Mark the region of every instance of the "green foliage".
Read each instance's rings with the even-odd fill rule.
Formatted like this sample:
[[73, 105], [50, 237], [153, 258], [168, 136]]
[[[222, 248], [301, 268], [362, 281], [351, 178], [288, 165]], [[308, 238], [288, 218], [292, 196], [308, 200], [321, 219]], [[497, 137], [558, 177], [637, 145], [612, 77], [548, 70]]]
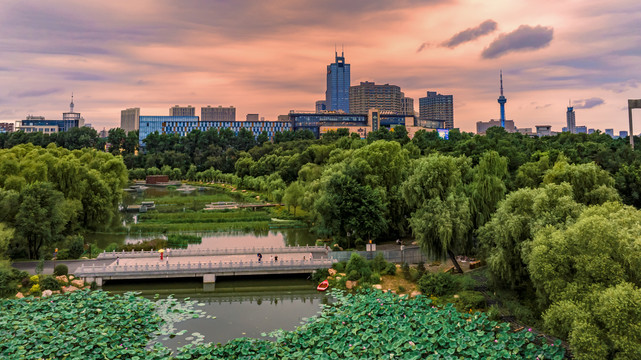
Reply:
[[345, 263], [343, 262], [338, 262], [333, 264], [332, 263], [332, 268], [336, 270], [338, 272], [344, 272], [345, 268]]
[[410, 268], [408, 263], [404, 262], [403, 264], [402, 262], [401, 269], [402, 273], [405, 280], [411, 280], [411, 273]]
[[53, 272], [55, 276], [68, 275], [68, 269], [67, 265], [63, 264], [60, 264], [56, 265]]
[[436, 272], [437, 273], [426, 272], [419, 280], [417, 285], [421, 292], [426, 295], [433, 294], [431, 295], [440, 296], [454, 293], [458, 289], [456, 280], [453, 275], [448, 273]]
[[531, 242], [537, 232], [547, 226], [563, 227], [575, 220], [583, 209], [582, 205], [577, 203], [573, 198], [573, 191], [569, 184], [556, 185], [552, 184], [536, 189], [523, 188], [508, 194], [505, 200], [500, 203], [491, 220], [478, 230], [478, 238], [480, 245], [481, 254], [485, 260], [496, 283], [514, 288], [529, 283], [529, 274], [523, 259], [522, 249]]
[[328, 278], [329, 277], [329, 273], [328, 269], [322, 268], [321, 269], [314, 270], [316, 271], [312, 274], [312, 281], [315, 283], [319, 283]]
[[197, 235], [177, 234], [170, 234], [167, 238], [167, 247], [169, 248], [182, 249], [186, 249], [189, 244], [200, 244], [202, 241], [202, 237]]
[[427, 354], [441, 354], [448, 358], [478, 358], [533, 359], [537, 357], [545, 359], [563, 359], [564, 350], [558, 341], [553, 344], [543, 343], [528, 331], [513, 332], [508, 325], [490, 321], [484, 313], [462, 314], [451, 305], [441, 308], [433, 306], [431, 300], [423, 296], [402, 300], [395, 294], [376, 291], [367, 291], [355, 294], [333, 293], [337, 302], [324, 308], [321, 315], [313, 318], [304, 325], [291, 332], [278, 331], [272, 334], [274, 341], [239, 338], [222, 346], [202, 345], [182, 348], [179, 357], [183, 359], [212, 358], [263, 358], [267, 359], [336, 358], [403, 358], [407, 359], [422, 358]]
[[60, 290], [60, 285], [57, 280], [53, 277], [49, 276], [44, 276], [40, 282], [40, 286], [42, 290]]
[[387, 263], [387, 264], [384, 270], [381, 271], [381, 274], [384, 275], [396, 275], [396, 271], [397, 269], [395, 264], [393, 263]]
[[84, 252], [84, 238], [81, 236], [74, 236], [67, 240], [67, 242], [69, 249], [69, 258], [73, 259], [77, 259], [81, 257], [81, 256]]
[[[15, 358], [74, 358], [81, 359], [127, 358], [166, 359], [169, 353], [167, 349], [155, 347], [146, 349], [148, 343], [161, 324], [161, 318], [154, 310], [154, 302], [130, 293], [123, 295], [114, 295], [100, 291], [77, 291], [70, 294], [50, 296], [45, 300], [0, 300], [0, 357], [8, 359]], [[41, 334], [34, 338], [34, 333]]]
[[487, 305], [485, 297], [482, 293], [475, 291], [461, 291], [457, 293], [458, 297], [455, 299], [455, 303], [456, 307], [462, 311], [475, 310], [485, 309]]

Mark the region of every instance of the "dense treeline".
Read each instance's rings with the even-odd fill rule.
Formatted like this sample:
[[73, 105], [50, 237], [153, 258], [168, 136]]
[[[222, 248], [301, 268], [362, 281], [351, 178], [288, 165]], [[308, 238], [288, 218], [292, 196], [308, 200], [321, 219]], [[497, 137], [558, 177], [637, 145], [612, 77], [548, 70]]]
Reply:
[[[369, 240], [389, 240], [411, 235], [425, 252], [450, 257], [456, 266], [456, 255], [478, 255], [486, 260], [495, 288], [513, 289], [548, 331], [569, 341], [579, 359], [641, 359], [641, 289], [641, 244], [637, 238], [641, 219], [641, 152], [631, 150], [626, 139], [614, 139], [604, 134], [561, 134], [553, 137], [533, 138], [492, 127], [485, 137], [451, 130], [449, 140], [441, 140], [435, 132], [418, 131], [411, 141], [402, 127], [392, 132], [382, 129], [363, 140], [344, 131], [332, 132], [315, 141], [309, 132], [280, 133], [272, 144], [263, 135], [256, 139], [244, 130], [236, 136], [229, 130], [194, 131], [187, 136], [153, 134], [146, 139], [144, 153], [136, 154], [135, 136], [118, 129], [109, 132], [110, 152], [123, 158], [132, 180], [151, 174], [168, 174], [171, 178], [198, 181], [221, 181], [267, 193], [272, 199], [306, 211], [313, 230], [347, 248], [359, 247]], [[42, 185], [31, 180], [37, 170], [23, 172], [22, 180], [6, 176], [0, 182], [6, 192], [19, 186], [21, 196], [34, 197], [36, 193], [61, 192], [63, 197], [48, 196], [55, 201], [68, 198], [60, 184]], [[0, 228], [0, 234], [22, 236], [18, 224], [1, 220], [9, 225]], [[77, 226], [92, 228], [95, 224], [90, 221]]]
[[0, 231], [0, 254], [7, 254], [13, 258], [39, 258], [58, 244], [68, 243], [64, 248], [69, 249], [77, 248], [78, 237], [74, 236], [83, 230], [102, 230], [110, 226], [118, 208], [123, 188], [127, 181], [127, 171], [121, 159], [112, 155], [89, 148], [73, 151], [50, 144], [45, 148], [29, 144], [0, 151]]

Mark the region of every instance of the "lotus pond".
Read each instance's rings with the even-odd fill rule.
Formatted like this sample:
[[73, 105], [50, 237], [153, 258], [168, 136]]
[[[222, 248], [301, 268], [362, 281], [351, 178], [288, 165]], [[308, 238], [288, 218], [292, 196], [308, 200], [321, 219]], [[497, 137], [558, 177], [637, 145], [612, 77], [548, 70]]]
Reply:
[[[175, 352], [153, 340], [160, 334], [167, 336], [181, 335], [173, 324], [189, 318], [207, 318], [199, 303], [191, 300], [179, 301], [172, 298], [153, 300], [131, 293], [116, 295], [101, 291], [83, 291], [37, 300], [3, 300], [0, 304], [0, 356], [4, 359], [51, 359], [55, 358], [110, 359], [118, 358], [139, 359], [225, 359], [232, 358], [255, 359], [332, 359], [344, 358], [377, 359], [401, 358], [406, 359], [479, 359], [484, 358], [519, 359], [563, 359], [564, 351], [558, 342], [552, 344], [526, 330], [514, 332], [507, 325], [490, 321], [484, 313], [466, 314], [459, 312], [451, 306], [434, 307], [430, 299], [421, 296], [407, 300], [394, 294], [371, 290], [356, 294], [333, 292], [334, 304], [323, 306], [323, 311], [293, 331], [277, 331], [266, 335], [272, 339], [239, 338], [224, 344], [202, 344], [198, 341]], [[201, 334], [192, 334], [196, 338], [201, 338]]]

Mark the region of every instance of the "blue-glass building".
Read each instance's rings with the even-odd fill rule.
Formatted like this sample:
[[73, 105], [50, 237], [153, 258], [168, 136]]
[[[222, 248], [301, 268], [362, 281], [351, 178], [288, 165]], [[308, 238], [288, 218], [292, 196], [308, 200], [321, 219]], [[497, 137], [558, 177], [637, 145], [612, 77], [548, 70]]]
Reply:
[[326, 102], [326, 108], [330, 111], [338, 111], [340, 110], [349, 114], [350, 65], [345, 63], [344, 53], [339, 57], [336, 51], [335, 56], [335, 62], [327, 66], [327, 79]]
[[265, 131], [271, 140], [276, 133], [292, 130], [291, 122], [287, 121], [200, 121], [199, 116], [139, 116], [139, 143], [144, 146], [143, 140], [150, 134], [156, 132], [160, 134], [177, 134], [183, 137], [194, 130], [206, 131], [213, 127], [218, 130], [226, 128], [231, 129], [236, 136], [240, 129], [244, 128], [252, 132], [255, 138]]

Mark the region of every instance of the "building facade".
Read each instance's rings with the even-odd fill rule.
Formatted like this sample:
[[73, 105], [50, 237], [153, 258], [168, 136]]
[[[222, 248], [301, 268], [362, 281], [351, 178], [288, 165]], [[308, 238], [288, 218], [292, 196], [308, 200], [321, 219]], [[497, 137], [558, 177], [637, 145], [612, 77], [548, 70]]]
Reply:
[[349, 89], [349, 112], [358, 114], [363, 113], [367, 113], [371, 109], [377, 109], [382, 112], [389, 112], [395, 114], [403, 114], [402, 100], [403, 96], [399, 86], [386, 84], [382, 85], [377, 85], [373, 82], [360, 82], [360, 85], [352, 86]]
[[0, 133], [9, 133], [14, 132], [15, 126], [16, 125], [12, 122], [6, 123], [8, 122], [4, 122], [0, 123]]
[[187, 107], [182, 107], [178, 105], [174, 105], [176, 106], [170, 108], [169, 111], [169, 116], [195, 116], [195, 108], [190, 105], [186, 106]]
[[201, 121], [220, 121], [227, 122], [236, 121], [236, 110], [234, 106], [226, 107], [219, 106], [217, 107], [212, 107], [208, 105], [207, 107], [201, 107]]
[[336, 51], [335, 56], [335, 62], [331, 64], [327, 65], [327, 72], [326, 103], [327, 110], [332, 111], [342, 111], [346, 113], [350, 113], [349, 103], [350, 77], [350, 64], [346, 64], [345, 61], [344, 53], [342, 52], [341, 56], [338, 56]]
[[577, 133], [575, 128], [576, 126], [575, 119], [575, 111], [574, 111], [572, 106], [568, 106], [567, 108], [566, 117], [567, 127], [567, 131], [573, 134]]
[[259, 121], [259, 114], [246, 114], [246, 121], [249, 121], [254, 122]]
[[43, 116], [27, 116], [25, 120], [19, 120], [17, 123], [17, 130], [27, 132], [41, 132], [47, 134], [68, 131], [72, 128], [77, 127], [84, 127], [84, 119], [79, 112], [74, 112], [73, 94], [69, 112], [63, 112], [63, 120], [48, 120]]
[[315, 111], [316, 113], [320, 113], [326, 111], [327, 111], [327, 104], [325, 100], [319, 100], [315, 102]]
[[121, 111], [121, 122], [120, 127], [127, 132], [134, 131], [139, 129], [140, 108], [129, 108]]
[[518, 131], [515, 125], [513, 120], [500, 120], [493, 119], [487, 122], [481, 121], [476, 122], [476, 133], [480, 135], [484, 135], [490, 127], [501, 127], [504, 123], [504, 128], [506, 132], [513, 133]]
[[189, 133], [194, 130], [206, 131], [212, 128], [219, 130], [224, 129], [230, 129], [237, 135], [241, 128], [249, 130], [256, 137], [265, 131], [271, 140], [276, 133], [292, 130], [291, 122], [267, 121], [233, 121], [229, 122], [217, 121], [202, 121], [196, 116], [140, 116], [139, 141], [141, 145], [144, 145], [143, 140], [149, 135], [155, 132], [162, 134], [177, 134], [181, 136], [185, 136]]
[[427, 96], [419, 99], [420, 121], [444, 121], [444, 128], [449, 129], [453, 128], [453, 95], [446, 95], [438, 94], [435, 92], [428, 91]]
[[413, 98], [405, 97], [404, 93], [401, 93], [401, 108], [402, 106], [401, 113], [403, 114], [410, 115], [414, 116], [415, 114], [414, 103], [414, 99]]

